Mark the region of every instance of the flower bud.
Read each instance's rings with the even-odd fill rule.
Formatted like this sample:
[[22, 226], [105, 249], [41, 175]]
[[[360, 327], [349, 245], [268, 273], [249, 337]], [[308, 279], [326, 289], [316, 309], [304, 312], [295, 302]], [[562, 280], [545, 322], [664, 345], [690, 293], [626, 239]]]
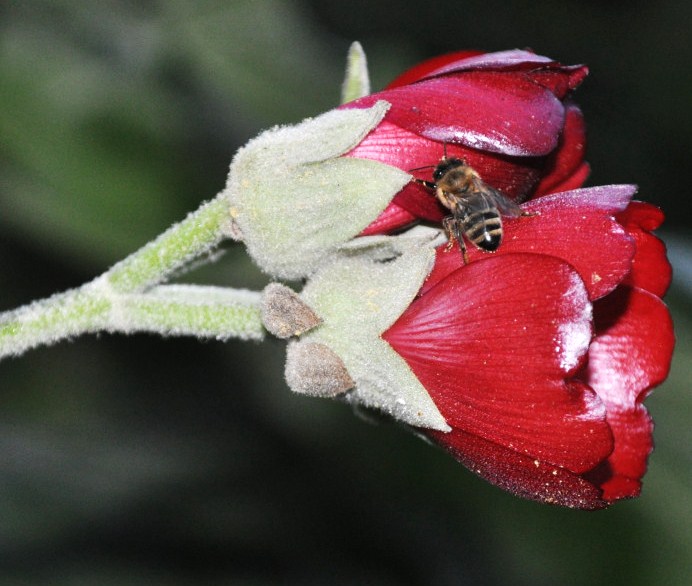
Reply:
[[261, 309], [262, 323], [268, 331], [277, 337], [283, 339], [299, 336], [317, 326], [321, 321], [311, 308], [301, 301], [298, 295], [290, 288], [279, 283], [272, 283], [265, 288], [262, 294]]
[[297, 393], [326, 398], [338, 396], [353, 388], [356, 384], [350, 376], [340, 357], [325, 344], [309, 342], [305, 343], [293, 343], [288, 345], [285, 375], [288, 386]]
[[359, 143], [367, 133], [381, 121], [389, 106], [385, 101], [377, 101], [371, 107], [353, 110], [334, 110], [294, 126], [274, 128], [264, 132], [238, 151], [232, 162], [225, 193], [229, 201], [232, 219], [252, 258], [261, 269], [275, 277], [290, 279], [302, 278], [315, 272], [319, 266], [344, 244], [357, 235], [383, 211], [392, 198], [410, 179], [409, 173], [377, 161], [341, 157]]
[[[334, 388], [341, 390], [343, 385], [329, 383], [329, 372], [340, 378], [339, 369], [331, 355], [337, 355], [354, 384], [347, 397], [349, 402], [378, 410], [410, 425], [444, 431], [450, 429], [425, 389], [404, 361], [381, 336], [414, 299], [432, 265], [435, 250], [430, 235], [390, 237], [379, 241], [369, 252], [362, 248], [352, 255], [347, 254], [324, 266], [310, 278], [299, 298], [323, 319], [320, 325], [291, 343], [286, 373], [287, 382], [293, 391], [315, 395], [330, 394]], [[320, 346], [328, 348], [331, 352], [314, 352]], [[395, 255], [386, 257], [387, 250]]]

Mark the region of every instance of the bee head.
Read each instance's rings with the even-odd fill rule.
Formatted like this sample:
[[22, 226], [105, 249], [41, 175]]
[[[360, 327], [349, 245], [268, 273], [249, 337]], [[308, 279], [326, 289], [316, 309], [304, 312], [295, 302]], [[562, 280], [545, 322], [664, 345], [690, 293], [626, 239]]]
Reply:
[[440, 180], [447, 172], [453, 169], [461, 167], [466, 166], [466, 162], [461, 159], [457, 158], [443, 158], [440, 162], [435, 168], [433, 172], [433, 178], [436, 182]]

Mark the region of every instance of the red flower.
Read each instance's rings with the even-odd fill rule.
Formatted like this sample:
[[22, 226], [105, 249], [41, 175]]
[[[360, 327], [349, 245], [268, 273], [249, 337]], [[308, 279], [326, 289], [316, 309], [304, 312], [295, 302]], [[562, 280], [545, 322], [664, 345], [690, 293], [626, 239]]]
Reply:
[[[569, 101], [569, 95], [587, 75], [586, 66], [564, 66], [550, 59], [525, 51], [515, 50], [488, 54], [468, 52], [454, 53], [427, 61], [404, 73], [383, 91], [346, 104], [343, 108], [362, 108], [371, 106], [378, 100], [387, 100], [392, 105], [385, 118], [348, 156], [376, 160], [408, 171], [419, 167], [437, 165], [446, 148], [448, 156], [464, 159], [479, 172], [486, 183], [521, 201], [530, 197], [580, 187], [588, 174], [588, 165], [583, 161], [585, 140], [583, 119], [579, 108]], [[439, 221], [444, 213], [427, 189], [412, 182], [398, 193], [383, 214], [365, 230], [364, 234], [382, 233], [406, 225], [419, 218]], [[421, 179], [430, 179], [430, 168], [413, 173]]]
[[535, 199], [523, 207], [539, 214], [506, 221], [503, 245], [493, 256], [469, 246], [470, 264], [464, 265], [458, 250], [439, 250], [435, 266], [418, 297], [383, 337], [405, 360], [427, 390], [453, 431], [421, 430], [479, 476], [521, 497], [585, 509], [601, 508], [619, 499], [637, 496], [651, 448], [652, 422], [641, 401], [666, 378], [673, 349], [672, 322], [661, 299], [670, 281], [670, 269], [662, 243], [649, 233], [662, 222], [662, 212], [650, 205], [631, 201], [633, 186], [610, 186], [576, 190]]

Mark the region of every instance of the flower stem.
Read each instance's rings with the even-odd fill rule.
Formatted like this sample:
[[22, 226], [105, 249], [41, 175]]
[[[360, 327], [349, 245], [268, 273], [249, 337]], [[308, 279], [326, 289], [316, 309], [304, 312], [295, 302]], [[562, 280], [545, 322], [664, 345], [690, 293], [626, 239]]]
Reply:
[[100, 331], [127, 333], [146, 331], [166, 335], [186, 335], [223, 340], [231, 338], [260, 340], [264, 334], [259, 308], [260, 294], [248, 291], [206, 286], [182, 285], [158, 285], [186, 264], [211, 250], [227, 235], [230, 228], [229, 204], [221, 194], [173, 226], [153, 241], [114, 266], [100, 277], [82, 286], [4, 313], [0, 313], [0, 358], [20, 354], [33, 347], [49, 344], [81, 334]]
[[18, 355], [31, 348], [41, 345], [54, 343], [77, 334], [98, 331], [104, 327], [111, 304], [107, 299], [96, 296], [88, 290], [88, 285], [80, 288], [54, 295], [49, 298], [29, 304], [15, 310], [0, 314], [0, 358], [12, 355]]
[[166, 335], [192, 335], [199, 338], [209, 338], [220, 340], [235, 338], [246, 340], [260, 340], [265, 336], [260, 313], [260, 303], [261, 293], [243, 290], [234, 290], [220, 287], [187, 285], [168, 285], [154, 288], [146, 293], [126, 295], [120, 297], [118, 311], [111, 321], [112, 331], [127, 332], [151, 332]]
[[229, 202], [221, 195], [205, 203], [179, 223], [172, 226], [156, 239], [112, 267], [106, 274], [109, 282], [116, 291], [127, 292], [137, 292], [164, 281], [172, 273], [191, 260], [209, 251], [225, 237], [230, 224]]

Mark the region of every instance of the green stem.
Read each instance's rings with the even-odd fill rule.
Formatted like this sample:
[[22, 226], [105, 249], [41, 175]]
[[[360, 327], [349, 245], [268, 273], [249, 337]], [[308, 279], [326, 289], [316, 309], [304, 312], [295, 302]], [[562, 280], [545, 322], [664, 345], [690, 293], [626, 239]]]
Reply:
[[156, 239], [112, 267], [106, 274], [109, 282], [116, 291], [133, 293], [144, 290], [151, 286], [165, 281], [168, 276], [190, 261], [210, 251], [226, 236], [230, 220], [229, 204], [225, 196], [221, 195], [205, 203], [179, 223], [172, 226]]
[[0, 314], [0, 358], [20, 354], [33, 347], [49, 344], [84, 333], [102, 331], [126, 333], [145, 331], [168, 335], [186, 335], [224, 340], [231, 338], [260, 340], [264, 334], [259, 308], [260, 293], [222, 288], [186, 285], [156, 286], [189, 262], [209, 252], [229, 234], [230, 224], [229, 205], [224, 196], [220, 195], [189, 215], [181, 222], [173, 226], [153, 241], [114, 266], [102, 276], [83, 286], [22, 307]]
[[100, 278], [80, 288], [68, 291], [0, 315], [0, 358], [18, 355], [31, 348], [54, 343], [81, 334], [102, 331], [113, 333], [148, 332], [174, 336], [189, 335], [199, 338], [261, 340], [264, 335], [259, 306], [260, 293], [205, 286], [173, 285], [156, 287], [145, 293], [121, 294], [110, 288], [104, 279]]
[[218, 340], [225, 340], [232, 338], [247, 340], [260, 340], [265, 336], [260, 313], [260, 293], [242, 290], [235, 290], [218, 287], [185, 285], [170, 285], [157, 287], [144, 294], [125, 295], [120, 299], [119, 306], [120, 321], [112, 320], [113, 331], [130, 332], [150, 332], [165, 335], [192, 335], [199, 338], [210, 338]]
[[29, 304], [18, 309], [0, 314], [0, 358], [12, 355], [18, 355], [31, 348], [41, 345], [50, 344], [79, 334], [101, 330], [106, 324], [111, 305], [108, 299], [93, 295], [87, 285]]

